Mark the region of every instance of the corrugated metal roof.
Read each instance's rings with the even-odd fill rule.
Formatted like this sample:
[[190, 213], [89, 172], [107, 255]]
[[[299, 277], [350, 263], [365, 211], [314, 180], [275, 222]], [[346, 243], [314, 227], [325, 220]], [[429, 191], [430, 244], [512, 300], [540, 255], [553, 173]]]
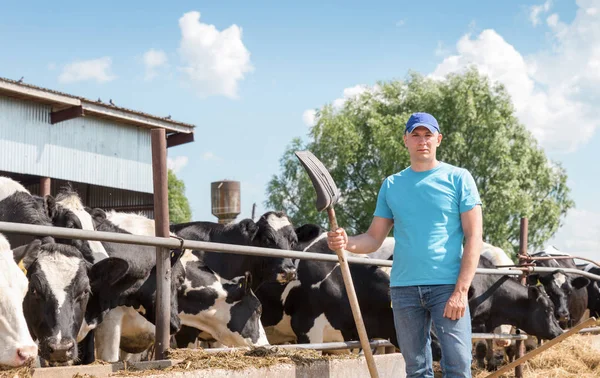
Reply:
[[[141, 117], [147, 118], [166, 125], [164, 128], [179, 132], [192, 132], [196, 125], [173, 120], [166, 117], [160, 117], [147, 113], [98, 101], [91, 100], [86, 98], [65, 93], [6, 78], [0, 77], [0, 94], [4, 94], [8, 96], [20, 99], [27, 99], [50, 104], [57, 110], [79, 105], [89, 105], [90, 110], [98, 115], [110, 118], [111, 111], [118, 111]], [[37, 91], [37, 93], [26, 92], [27, 89]], [[160, 126], [153, 123], [151, 126], [155, 127]], [[107, 111], [102, 112], [99, 108], [103, 108]], [[143, 122], [142, 120], [136, 118], [136, 121]]]

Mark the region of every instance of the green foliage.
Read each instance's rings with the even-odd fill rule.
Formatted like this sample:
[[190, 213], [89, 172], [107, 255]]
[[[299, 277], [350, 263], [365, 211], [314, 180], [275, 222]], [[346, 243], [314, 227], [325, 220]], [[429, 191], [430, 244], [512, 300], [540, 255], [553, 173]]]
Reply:
[[168, 188], [169, 210], [169, 215], [170, 223], [180, 223], [189, 222], [191, 219], [191, 211], [188, 199], [185, 195], [185, 185], [181, 179], [180, 181], [170, 168], [168, 171]]
[[509, 96], [502, 85], [494, 84], [473, 69], [462, 74], [450, 74], [441, 82], [413, 73], [404, 81], [380, 82], [357, 98], [347, 101], [341, 109], [326, 105], [317, 111], [316, 122], [309, 133], [310, 139], [306, 144], [295, 138], [288, 147], [280, 161], [281, 172], [272, 178], [268, 185], [266, 206], [287, 212], [295, 224], [316, 223], [327, 226], [326, 213], [316, 213], [315, 204], [316, 196], [310, 180], [292, 152], [308, 148], [326, 165], [342, 194], [342, 200], [335, 208], [339, 224], [353, 233], [366, 231], [372, 219], [378, 191], [384, 178], [411, 165], [402, 137], [405, 123], [411, 113], [418, 111], [430, 112], [438, 119], [444, 138], [438, 150], [438, 159], [469, 170], [475, 179], [482, 198], [484, 215], [484, 240], [513, 254], [518, 247], [520, 217], [529, 217], [529, 245], [535, 248], [542, 246], [557, 230], [566, 212], [575, 205], [569, 196], [566, 172], [560, 165], [550, 162], [531, 134], [517, 119]]

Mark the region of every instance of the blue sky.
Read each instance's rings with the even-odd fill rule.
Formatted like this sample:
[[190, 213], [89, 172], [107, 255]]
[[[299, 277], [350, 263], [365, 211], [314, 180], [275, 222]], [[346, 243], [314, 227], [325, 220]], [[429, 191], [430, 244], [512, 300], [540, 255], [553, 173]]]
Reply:
[[257, 214], [263, 213], [266, 183], [279, 171], [279, 159], [292, 137], [307, 137], [310, 110], [341, 99], [379, 80], [403, 79], [410, 69], [435, 77], [463, 69], [468, 64], [474, 64], [493, 79], [504, 83], [514, 99], [519, 118], [534, 133], [551, 159], [561, 162], [567, 170], [576, 208], [569, 213], [564, 225], [552, 241], [559, 249], [600, 258], [600, 205], [596, 198], [600, 184], [598, 160], [600, 111], [600, 0], [540, 1], [512, 1], [406, 2], [306, 1], [292, 5], [275, 2], [175, 2], [105, 1], [101, 3], [74, 2], [3, 2], [0, 6], [0, 76], [17, 79], [24, 75], [25, 82], [91, 98], [111, 99], [118, 105], [197, 124], [195, 143], [169, 149], [169, 158], [179, 177], [185, 181], [195, 220], [216, 220], [210, 213], [210, 182], [225, 179], [242, 181], [242, 213], [238, 219], [250, 216], [253, 202], [257, 204]]

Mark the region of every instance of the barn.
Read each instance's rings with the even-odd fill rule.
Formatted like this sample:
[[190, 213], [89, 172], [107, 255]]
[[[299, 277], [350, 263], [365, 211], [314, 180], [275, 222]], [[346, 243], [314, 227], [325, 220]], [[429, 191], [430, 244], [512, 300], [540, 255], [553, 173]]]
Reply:
[[165, 130], [168, 148], [194, 141], [194, 125], [129, 109], [114, 105], [111, 100], [92, 100], [0, 77], [0, 176], [10, 177], [20, 182], [33, 194], [54, 194], [67, 183], [71, 183], [87, 206], [122, 211], [140, 212], [153, 219], [153, 195], [151, 129], [161, 128]]

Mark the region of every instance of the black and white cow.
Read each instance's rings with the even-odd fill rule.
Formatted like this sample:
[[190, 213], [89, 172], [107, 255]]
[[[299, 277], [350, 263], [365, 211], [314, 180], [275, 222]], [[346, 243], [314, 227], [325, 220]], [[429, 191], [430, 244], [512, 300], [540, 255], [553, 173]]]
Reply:
[[[184, 347], [195, 342], [197, 338], [209, 340], [213, 339], [223, 345], [232, 346], [264, 345], [268, 344], [260, 319], [262, 307], [251, 289], [252, 275], [248, 272], [242, 276], [236, 277], [231, 280], [224, 279], [203, 263], [201, 253], [185, 250], [181, 259], [185, 274], [185, 279], [178, 292], [179, 314], [183, 327], [176, 335], [177, 346]], [[154, 221], [138, 214], [124, 213], [109, 211], [106, 216], [110, 221], [129, 232], [140, 235], [155, 236], [155, 231]]]
[[[468, 294], [473, 332], [489, 333], [501, 325], [512, 325], [523, 330], [528, 334], [544, 339], [552, 339], [563, 333], [554, 314], [554, 305], [543, 289], [537, 286], [523, 286], [516, 280], [506, 276], [476, 274], [473, 280]], [[494, 269], [495, 265], [486, 257], [482, 255], [479, 261], [478, 267]], [[491, 357], [490, 350], [487, 357]]]
[[13, 253], [7, 240], [4, 236], [0, 234], [0, 279], [0, 365], [15, 367], [25, 364], [27, 361], [36, 357], [38, 348], [34, 342], [29, 331], [23, 311], [23, 301], [28, 288], [28, 283], [25, 275], [14, 261]]
[[[256, 293], [263, 306], [262, 320], [271, 344], [277, 344], [285, 342], [316, 343], [350, 340], [357, 340], [358, 336], [341, 272], [338, 263], [302, 260], [298, 262], [297, 278], [286, 285], [264, 284]], [[350, 268], [367, 333], [372, 338], [389, 339], [395, 346], [397, 344], [390, 299], [389, 276], [385, 271], [376, 266], [350, 264]], [[298, 250], [328, 254], [335, 254], [327, 246], [326, 232], [318, 226], [308, 224], [298, 228], [296, 232], [298, 236]]]
[[[565, 273], [560, 269], [565, 268], [569, 268], [576, 269], [576, 265], [573, 259], [533, 260], [537, 266], [556, 268], [553, 273], [543, 273], [529, 274], [527, 283], [532, 284], [541, 283], [554, 304], [557, 317], [563, 329], [578, 324], [588, 306], [588, 296], [586, 287], [591, 282], [588, 278], [577, 275]], [[561, 252], [552, 247], [548, 247], [545, 251], [538, 252], [530, 255], [534, 257], [546, 257], [559, 256], [564, 257], [569, 255]]]
[[[256, 223], [249, 219], [245, 219], [239, 222], [225, 225], [211, 222], [195, 222], [171, 225], [170, 230], [181, 238], [191, 240], [242, 245], [289, 250], [294, 248], [297, 241], [297, 237], [293, 227], [287, 216], [281, 212], [266, 212]], [[206, 251], [199, 251], [204, 263], [224, 278], [229, 279], [243, 275], [248, 271], [252, 274], [254, 291], [264, 282], [275, 281], [282, 283], [289, 282], [295, 278], [296, 267], [290, 258], [264, 257], [218, 253]]]
[[261, 321], [262, 305], [251, 289], [252, 277], [248, 271], [246, 275], [229, 280], [221, 277], [208, 267], [197, 257], [195, 252], [186, 249], [181, 259], [185, 269], [185, 280], [179, 292], [179, 315], [184, 328], [175, 336], [178, 347], [187, 347], [198, 338], [205, 341], [215, 340], [222, 345], [231, 347], [256, 345], [257, 346], [269, 344]]
[[[596, 318], [600, 317], [600, 289], [598, 285], [600, 283], [596, 280], [591, 279], [587, 287], [588, 299], [588, 308], [590, 311], [590, 316], [596, 317]], [[591, 263], [586, 265], [583, 270], [596, 275], [600, 275], [600, 267]]]
[[[23, 302], [24, 314], [31, 334], [39, 343], [39, 356], [50, 365], [73, 364], [78, 357], [78, 349], [77, 342], [82, 340], [87, 335], [80, 331], [86, 328], [86, 323], [98, 323], [106, 301], [118, 295], [129, 267], [126, 261], [116, 258], [106, 259], [97, 264], [92, 265], [85, 259], [77, 248], [66, 244], [50, 243], [42, 244], [40, 240], [35, 240], [26, 247], [23, 260], [29, 282], [28, 289]], [[102, 287], [103, 293], [97, 289]]]
[[[98, 358], [110, 362], [119, 361], [119, 349], [129, 353], [139, 353], [149, 348], [154, 341], [156, 316], [156, 248], [138, 245], [130, 245], [108, 242], [102, 242], [103, 247], [110, 258], [118, 258], [127, 262], [129, 266], [128, 273], [135, 277], [135, 281], [124, 287], [120, 295], [114, 295], [109, 305], [112, 310], [106, 314], [96, 330], [96, 349]], [[183, 284], [184, 272], [180, 259], [182, 251], [176, 250], [171, 254], [171, 290], [170, 333], [174, 334], [179, 331], [181, 324], [178, 314], [178, 288]], [[132, 234], [113, 223], [107, 213], [100, 209], [92, 209], [91, 213], [95, 229], [100, 231]]]

